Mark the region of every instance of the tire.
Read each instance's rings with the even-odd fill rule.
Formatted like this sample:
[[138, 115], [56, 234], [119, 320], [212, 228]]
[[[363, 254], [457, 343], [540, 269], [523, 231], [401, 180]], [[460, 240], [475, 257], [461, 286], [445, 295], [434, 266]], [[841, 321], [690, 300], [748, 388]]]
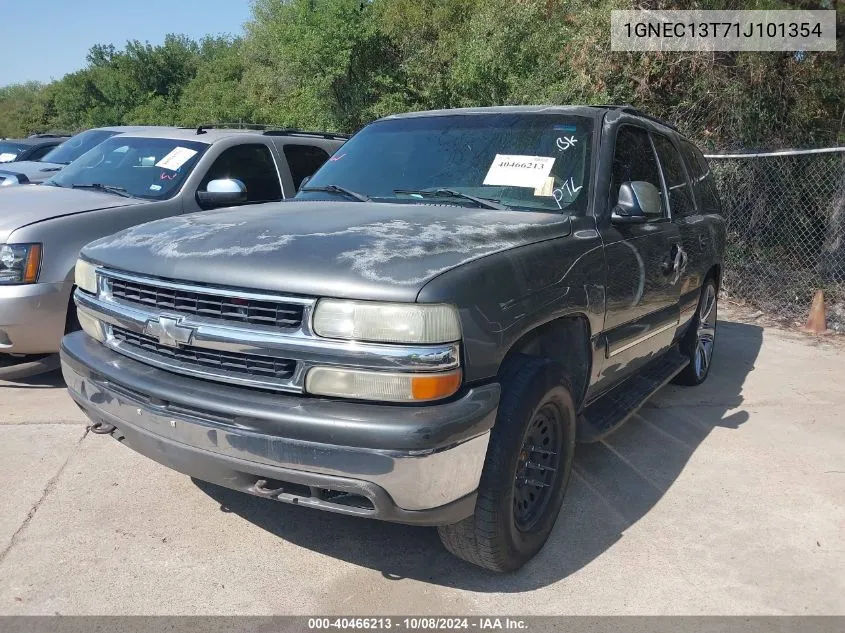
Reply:
[[716, 338], [718, 291], [715, 281], [712, 277], [708, 277], [703, 284], [698, 306], [695, 315], [679, 345], [679, 351], [691, 361], [673, 380], [674, 383], [687, 386], [696, 386], [704, 382], [709, 374]]
[[[439, 536], [446, 549], [459, 558], [492, 571], [505, 572], [518, 569], [531, 559], [545, 544], [556, 522], [570, 477], [575, 445], [576, 413], [568, 382], [561, 368], [550, 360], [519, 355], [510, 360], [500, 373], [502, 396], [480, 480], [474, 515], [456, 524], [438, 527]], [[527, 481], [545, 484], [544, 486], [529, 485]]]

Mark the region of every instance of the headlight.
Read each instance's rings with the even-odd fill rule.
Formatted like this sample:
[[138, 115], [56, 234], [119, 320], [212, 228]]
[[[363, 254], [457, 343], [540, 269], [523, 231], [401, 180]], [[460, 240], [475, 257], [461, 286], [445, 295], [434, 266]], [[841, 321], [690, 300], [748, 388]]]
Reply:
[[41, 260], [42, 248], [40, 244], [7, 244], [0, 246], [0, 284], [29, 284], [37, 281]]
[[315, 367], [310, 369], [306, 377], [306, 391], [311, 394], [359, 399], [399, 402], [423, 402], [445, 398], [455, 393], [461, 385], [462, 373], [460, 369], [442, 373], [394, 373], [325, 367]]
[[407, 304], [321, 299], [317, 304], [313, 319], [313, 327], [316, 334], [323, 337], [375, 342], [418, 344], [432, 344], [458, 341], [461, 337], [458, 312], [453, 306], [442, 304]]
[[96, 276], [97, 267], [89, 262], [80, 258], [75, 265], [75, 285], [80, 289], [92, 294], [97, 294], [97, 274]]

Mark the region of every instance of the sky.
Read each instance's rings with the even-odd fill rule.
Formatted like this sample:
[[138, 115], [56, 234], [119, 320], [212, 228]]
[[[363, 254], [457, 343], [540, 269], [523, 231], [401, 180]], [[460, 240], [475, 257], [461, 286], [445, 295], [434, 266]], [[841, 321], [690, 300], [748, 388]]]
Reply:
[[148, 41], [153, 44], [162, 44], [166, 33], [180, 33], [196, 39], [208, 34], [241, 34], [243, 25], [250, 17], [250, 0], [36, 0], [32, 2], [16, 0], [0, 0], [0, 45], [5, 53], [0, 68], [0, 86], [29, 81], [47, 82], [84, 67], [87, 52], [95, 44], [112, 44], [121, 49], [128, 40]]

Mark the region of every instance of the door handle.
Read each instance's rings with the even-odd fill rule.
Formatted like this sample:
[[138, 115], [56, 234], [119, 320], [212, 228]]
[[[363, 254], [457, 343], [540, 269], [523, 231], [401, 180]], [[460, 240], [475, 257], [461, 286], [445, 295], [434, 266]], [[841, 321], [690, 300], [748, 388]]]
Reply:
[[661, 267], [662, 272], [667, 276], [673, 274], [677, 277], [672, 282], [676, 283], [680, 274], [686, 267], [688, 257], [684, 250], [679, 244], [675, 244], [666, 259], [662, 262]]

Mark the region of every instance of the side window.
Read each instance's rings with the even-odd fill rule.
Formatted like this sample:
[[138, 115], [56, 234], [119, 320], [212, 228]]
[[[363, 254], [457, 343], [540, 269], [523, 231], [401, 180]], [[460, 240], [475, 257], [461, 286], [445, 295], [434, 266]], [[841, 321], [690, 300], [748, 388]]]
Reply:
[[33, 161], [37, 161], [53, 149], [56, 146], [45, 146], [38, 148], [32, 152], [28, 160]]
[[669, 139], [659, 134], [654, 134], [653, 138], [663, 171], [665, 181], [669, 191], [669, 200], [672, 213], [674, 217], [683, 217], [695, 214], [696, 210], [689, 183], [686, 175], [681, 157]]
[[272, 155], [268, 147], [262, 144], [245, 144], [226, 149], [217, 158], [209, 169], [198, 190], [205, 190], [211, 180], [232, 178], [243, 182], [247, 191], [247, 203], [277, 201], [282, 199], [281, 185]]
[[295, 189], [298, 190], [304, 178], [311, 176], [329, 159], [329, 154], [321, 148], [308, 145], [286, 144], [283, 149], [285, 157], [289, 166]]
[[720, 214], [722, 210], [717, 188], [714, 177], [707, 160], [696, 147], [694, 150], [702, 171], [703, 176], [700, 182], [700, 197], [702, 204], [703, 213], [713, 213]]
[[681, 144], [684, 156], [689, 167], [692, 178], [694, 191], [702, 213], [721, 213], [721, 208], [714, 180], [707, 161], [699, 150], [688, 141], [682, 140]]
[[[617, 204], [620, 186], [626, 182], [643, 181], [653, 184], [660, 193], [662, 189], [657, 161], [650, 141], [648, 132], [641, 128], [628, 125], [622, 125], [617, 132], [612, 169], [610, 196], [611, 208]], [[665, 217], [665, 201], [663, 213]]]

